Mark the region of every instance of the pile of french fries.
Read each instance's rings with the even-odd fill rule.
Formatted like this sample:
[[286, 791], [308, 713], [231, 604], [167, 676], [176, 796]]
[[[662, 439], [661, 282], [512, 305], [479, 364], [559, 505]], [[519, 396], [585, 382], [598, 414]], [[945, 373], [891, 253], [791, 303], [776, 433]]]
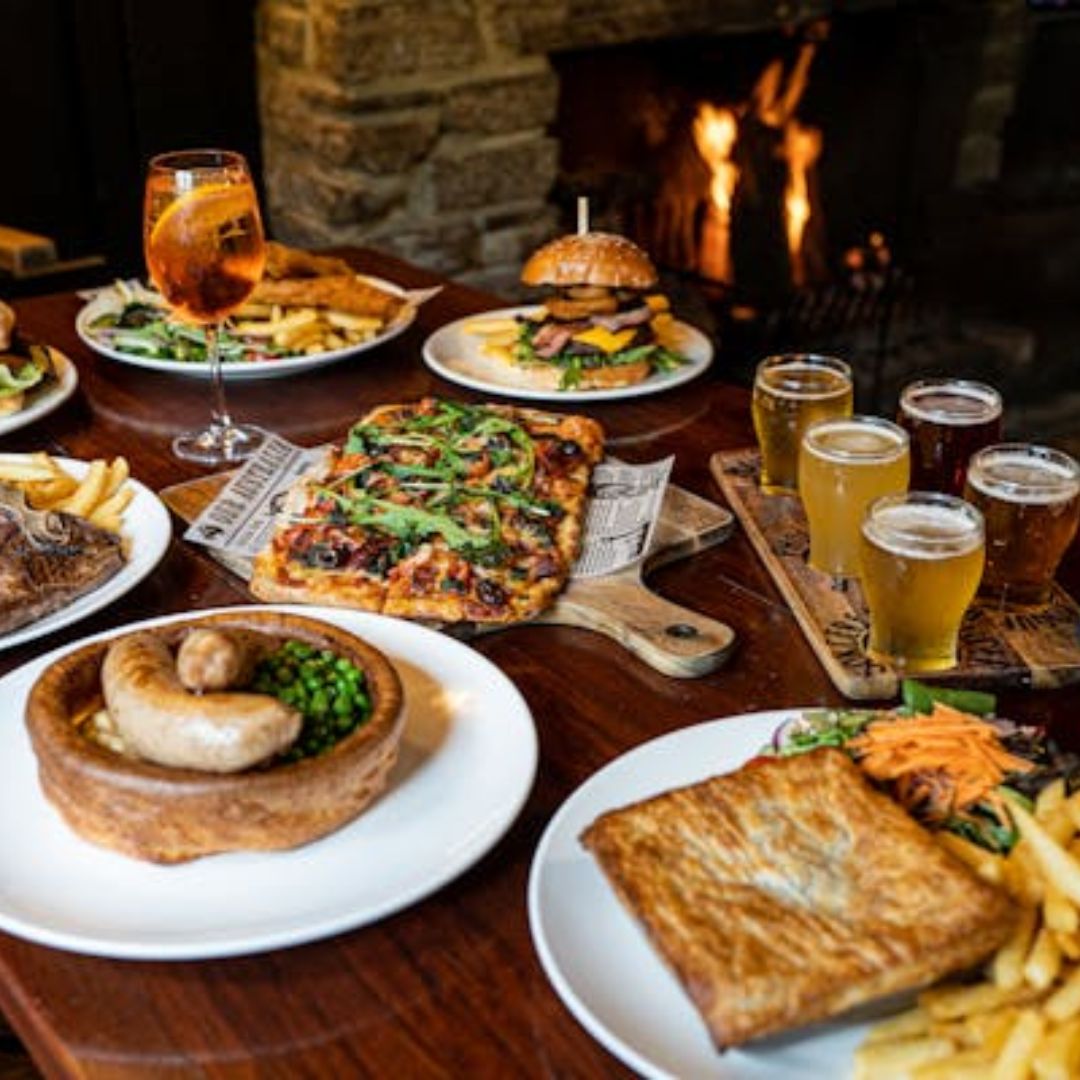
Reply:
[[82, 479], [76, 479], [46, 452], [30, 453], [0, 453], [0, 481], [21, 489], [30, 507], [36, 510], [62, 511], [83, 518], [100, 527], [116, 534], [121, 532], [123, 515], [135, 492], [128, 482], [130, 471], [126, 458], [118, 457], [109, 462], [104, 459], [93, 460]]
[[938, 833], [939, 839], [983, 878], [1009, 891], [1022, 910], [1015, 933], [989, 962], [979, 982], [942, 984], [919, 995], [917, 1007], [875, 1026], [856, 1056], [856, 1077], [877, 1080], [967, 1080], [972, 1077], [989, 1080], [1064, 1080], [1080, 1076], [1080, 792], [1068, 797], [1061, 779], [1042, 789], [1032, 813], [1009, 803], [1021, 837], [1008, 856], [995, 855], [950, 833]]
[[311, 354], [339, 349], [362, 343], [376, 336], [385, 326], [381, 318], [312, 307], [284, 307], [280, 305], [249, 302], [237, 311], [231, 330], [236, 336], [248, 338], [263, 338], [274, 345], [292, 350], [298, 353]]

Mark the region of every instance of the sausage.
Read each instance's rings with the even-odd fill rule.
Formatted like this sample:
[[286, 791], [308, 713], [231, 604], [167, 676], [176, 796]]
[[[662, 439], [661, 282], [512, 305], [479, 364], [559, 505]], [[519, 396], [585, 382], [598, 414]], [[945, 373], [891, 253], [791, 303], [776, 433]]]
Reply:
[[151, 633], [138, 633], [121, 639], [108, 649], [102, 668], [102, 687], [107, 708], [126, 745], [139, 756], [165, 766], [223, 773], [240, 771], [260, 763], [289, 746], [298, 736], [302, 721], [301, 713], [268, 695], [235, 692], [195, 695], [182, 685], [170, 649], [164, 641]]
[[176, 668], [180, 680], [187, 689], [198, 692], [218, 691], [244, 687], [250, 684], [259, 661], [274, 649], [275, 641], [271, 636], [252, 631], [197, 628], [188, 633], [181, 644], [176, 657]]

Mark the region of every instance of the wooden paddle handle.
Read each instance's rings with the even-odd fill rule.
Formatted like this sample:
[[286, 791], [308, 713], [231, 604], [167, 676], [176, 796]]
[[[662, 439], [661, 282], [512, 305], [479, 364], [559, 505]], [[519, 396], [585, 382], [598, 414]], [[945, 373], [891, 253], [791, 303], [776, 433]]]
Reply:
[[669, 676], [681, 678], [701, 677], [719, 667], [731, 651], [735, 635], [727, 625], [657, 596], [646, 588], [639, 579], [616, 574], [611, 577], [580, 581], [537, 621], [580, 627], [597, 631], [619, 642], [652, 667]]

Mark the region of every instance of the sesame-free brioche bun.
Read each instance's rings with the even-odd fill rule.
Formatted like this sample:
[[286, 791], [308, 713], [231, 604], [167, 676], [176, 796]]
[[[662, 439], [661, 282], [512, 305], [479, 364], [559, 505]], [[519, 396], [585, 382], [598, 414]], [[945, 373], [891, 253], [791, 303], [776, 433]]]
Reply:
[[643, 289], [653, 286], [657, 280], [657, 272], [649, 256], [633, 242], [619, 235], [595, 231], [562, 236], [548, 243], [536, 251], [524, 265], [520, 280], [527, 285], [584, 286]]

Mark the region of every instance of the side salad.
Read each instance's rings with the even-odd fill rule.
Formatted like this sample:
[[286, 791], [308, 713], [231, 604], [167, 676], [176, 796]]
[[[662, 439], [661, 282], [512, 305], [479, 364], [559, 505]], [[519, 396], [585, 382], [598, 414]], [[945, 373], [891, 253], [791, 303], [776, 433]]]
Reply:
[[824, 710], [809, 712], [779, 728], [765, 754], [787, 757], [825, 747], [839, 748], [848, 752], [875, 784], [879, 785], [927, 827], [952, 832], [992, 852], [1007, 853], [1020, 837], [1008, 809], [1010, 801], [1032, 811], [1036, 795], [1053, 780], [1063, 779], [1067, 795], [1080, 788], [1080, 756], [1062, 750], [1040, 728], [1019, 725], [995, 715], [996, 697], [988, 693], [931, 687], [910, 679], [902, 685], [902, 706], [896, 711], [860, 710]]

